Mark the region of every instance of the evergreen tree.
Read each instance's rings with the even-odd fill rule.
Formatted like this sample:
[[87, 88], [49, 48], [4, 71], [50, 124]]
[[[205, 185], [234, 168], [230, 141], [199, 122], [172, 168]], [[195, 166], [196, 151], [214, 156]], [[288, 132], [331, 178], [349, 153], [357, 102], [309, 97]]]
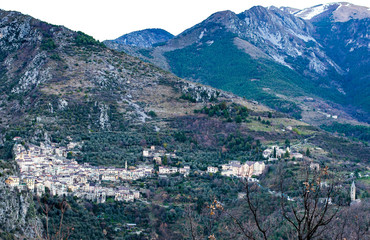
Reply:
[[310, 155], [310, 151], [308, 147], [306, 151], [306, 156], [309, 157], [310, 157], [311, 153]]
[[290, 147], [290, 143], [289, 139], [286, 139], [285, 141], [285, 145], [286, 147]]

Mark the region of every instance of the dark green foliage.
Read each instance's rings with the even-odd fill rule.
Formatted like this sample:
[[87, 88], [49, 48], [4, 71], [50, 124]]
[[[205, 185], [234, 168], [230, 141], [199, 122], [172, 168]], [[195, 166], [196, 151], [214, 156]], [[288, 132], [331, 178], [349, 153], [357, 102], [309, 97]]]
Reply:
[[156, 117], [157, 117], [157, 115], [154, 111], [150, 111], [149, 110], [148, 115], [153, 118]]
[[345, 124], [335, 122], [330, 125], [321, 125], [320, 128], [330, 132], [335, 132], [340, 134], [344, 134], [345, 136], [363, 141], [370, 141], [370, 127], [366, 126], [357, 125]]
[[78, 46], [96, 46], [105, 47], [105, 45], [96, 40], [92, 37], [80, 31], [78, 31], [75, 38], [75, 44]]
[[184, 132], [182, 131], [178, 131], [180, 132], [176, 132], [174, 135], [174, 139], [177, 141], [182, 142], [184, 142], [188, 139], [187, 138]]
[[[198, 79], [202, 82], [221, 89], [229, 91], [244, 97], [262, 102], [285, 113], [288, 113], [298, 119], [301, 117], [301, 109], [293, 102], [281, 99], [269, 92], [264, 91], [263, 88], [269, 88], [273, 91], [282, 93], [288, 96], [296, 96], [303, 94], [307, 91], [326, 94], [324, 89], [318, 88], [313, 81], [309, 80], [286, 67], [280, 65], [272, 61], [264, 59], [253, 59], [248, 55], [239, 50], [233, 43], [233, 34], [218, 32], [213, 40], [206, 37], [202, 39], [203, 45], [195, 44], [182, 49], [169, 52], [165, 54], [169, 62], [174, 73], [181, 77], [192, 79]], [[205, 43], [209, 40], [215, 41], [210, 47]], [[251, 79], [258, 79], [252, 82]]]
[[240, 135], [235, 135], [231, 134], [224, 140], [223, 144], [229, 149], [231, 153], [239, 151], [249, 151], [252, 149], [252, 145], [254, 140], [252, 137], [248, 136], [247, 137]]
[[40, 46], [42, 50], [46, 50], [49, 51], [53, 50], [57, 48], [57, 46], [53, 40], [52, 38], [47, 38], [49, 39], [44, 39], [41, 44]]
[[14, 235], [14, 234], [7, 232], [0, 232], [0, 239], [7, 240], [12, 240], [16, 239]]
[[56, 53], [54, 54], [53, 54], [49, 57], [52, 59], [58, 61], [62, 60], [60, 56]]
[[67, 159], [72, 159], [73, 157], [73, 153], [72, 152], [68, 152], [67, 155]]
[[247, 107], [242, 106], [234, 103], [228, 106], [225, 102], [215, 105], [211, 105], [208, 107], [206, 106], [202, 109], [193, 111], [196, 113], [202, 113], [206, 114], [210, 117], [216, 116], [217, 117], [221, 117], [225, 118], [228, 122], [232, 122], [232, 118], [234, 118], [235, 122], [240, 123], [244, 120], [249, 116]]
[[12, 159], [13, 155], [12, 150], [14, 143], [11, 141], [5, 141], [5, 143], [1, 145], [0, 146], [0, 159], [8, 160]]
[[8, 54], [7, 55], [6, 51], [0, 50], [0, 61], [1, 63], [4, 59], [5, 61], [5, 57], [6, 58]]
[[285, 147], [290, 147], [290, 143], [289, 139], [286, 139], [285, 142]]
[[194, 103], [196, 102], [196, 99], [194, 98], [189, 94], [182, 94], [180, 98], [181, 99], [187, 100]]
[[[65, 212], [63, 218], [62, 230], [61, 231], [64, 236], [67, 236], [68, 231], [70, 231], [70, 235], [68, 239], [104, 239], [103, 230], [99, 223], [98, 219], [88, 207], [81, 205], [76, 202], [74, 198], [68, 197], [66, 200], [69, 207]], [[59, 228], [60, 223], [61, 219], [61, 205], [62, 199], [55, 197], [46, 197], [40, 200], [42, 204], [47, 204], [51, 209], [48, 215], [49, 217], [49, 232], [50, 236], [55, 236], [56, 232]], [[38, 213], [42, 215], [44, 214], [40, 206], [36, 200]], [[46, 223], [44, 218], [44, 227]], [[73, 230], [67, 230], [72, 228]]]
[[153, 56], [151, 55], [151, 51], [147, 49], [139, 49], [141, 50], [137, 51], [145, 57], [150, 58], [148, 59], [153, 59]]

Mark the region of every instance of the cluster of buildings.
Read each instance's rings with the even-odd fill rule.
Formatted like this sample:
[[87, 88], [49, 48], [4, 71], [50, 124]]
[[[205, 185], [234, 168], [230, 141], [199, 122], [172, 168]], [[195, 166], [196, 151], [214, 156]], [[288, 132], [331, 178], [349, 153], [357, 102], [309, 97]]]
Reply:
[[[10, 176], [5, 182], [11, 187], [15, 187], [19, 190], [29, 190], [40, 196], [45, 193], [46, 189], [49, 189], [51, 195], [70, 195], [96, 201], [99, 203], [104, 203], [107, 197], [111, 197], [118, 201], [133, 201], [140, 198], [140, 192], [134, 189], [127, 187], [120, 186], [120, 180], [135, 180], [152, 176], [155, 172], [152, 165], [142, 165], [135, 167], [128, 167], [126, 162], [124, 168], [106, 167], [92, 166], [88, 163], [78, 164], [71, 156], [70, 152], [73, 152], [78, 145], [77, 143], [70, 143], [65, 147], [57, 146], [56, 144], [46, 145], [41, 143], [40, 146], [29, 144], [28, 145], [16, 144], [13, 150], [20, 174], [19, 176]], [[262, 162], [247, 162], [243, 164], [237, 161], [233, 161], [226, 164], [222, 165], [221, 175], [230, 177], [232, 176], [244, 178], [250, 178], [262, 174], [266, 165]], [[162, 163], [162, 158], [176, 158], [176, 153], [167, 153], [163, 148], [153, 146], [143, 150], [143, 157], [154, 159], [160, 166]], [[190, 175], [190, 166], [179, 167], [159, 166], [158, 171], [159, 176], [179, 173], [185, 176]], [[220, 170], [216, 167], [208, 166], [207, 173], [216, 173]], [[105, 187], [104, 181], [115, 182], [114, 187]]]
[[166, 158], [166, 159], [177, 158], [176, 154], [175, 152], [171, 153], [167, 153], [167, 152], [164, 147], [152, 146], [149, 148], [145, 148], [143, 151], [143, 157], [146, 159], [150, 160], [154, 160], [158, 165], [162, 165], [162, 161]]
[[118, 201], [132, 201], [140, 197], [140, 193], [136, 190], [118, 186], [114, 188], [103, 187], [101, 182], [106, 181], [134, 180], [150, 176], [155, 172], [153, 166], [146, 165], [128, 168], [126, 163], [125, 168], [105, 167], [98, 167], [92, 166], [86, 163], [82, 164], [78, 164], [74, 159], [67, 159], [68, 152], [73, 150], [76, 145], [72, 143], [65, 147], [58, 147], [54, 144], [50, 145], [41, 144], [40, 146], [30, 145], [25, 146], [18, 144], [14, 145], [15, 160], [19, 168], [20, 176], [11, 176], [5, 181], [9, 186], [16, 187], [20, 190], [28, 189], [38, 195], [44, 194], [47, 187], [50, 191], [51, 195], [71, 195], [83, 198], [105, 202], [106, 197], [113, 197]]
[[175, 167], [173, 167], [159, 166], [158, 170], [158, 174], [163, 175], [179, 173], [185, 175], [183, 176], [188, 176], [190, 173], [190, 166], [185, 166], [181, 168]]
[[303, 158], [303, 154], [294, 152], [293, 153], [289, 147], [283, 148], [278, 147], [280, 146], [272, 146], [264, 150], [262, 154], [265, 159], [268, 159], [268, 161], [274, 161], [279, 159], [285, 157], [288, 152], [289, 158], [301, 159]]
[[[237, 161], [232, 161], [227, 164], [223, 164], [221, 167], [221, 174], [222, 176], [233, 177], [248, 178], [252, 178], [252, 176], [257, 176], [262, 174], [266, 167], [265, 163], [264, 162], [256, 161], [257, 162], [248, 161], [243, 164], [241, 162]], [[216, 173], [220, 170], [216, 167], [211, 166], [207, 167], [207, 173]]]

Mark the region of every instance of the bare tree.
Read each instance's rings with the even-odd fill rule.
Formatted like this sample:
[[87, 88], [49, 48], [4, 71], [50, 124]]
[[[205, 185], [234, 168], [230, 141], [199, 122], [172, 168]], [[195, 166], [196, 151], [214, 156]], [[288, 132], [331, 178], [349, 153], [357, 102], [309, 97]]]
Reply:
[[185, 207], [184, 214], [186, 221], [185, 230], [189, 233], [190, 237], [190, 239], [194, 240], [201, 239], [201, 235], [200, 237], [198, 233], [197, 228], [199, 226], [198, 221], [200, 220], [195, 218], [197, 218], [195, 213], [193, 210], [191, 205], [188, 205]]
[[323, 234], [323, 232], [329, 230], [325, 227], [331, 222], [338, 212], [340, 208], [332, 204], [332, 198], [334, 194], [334, 185], [333, 176], [329, 176], [328, 168], [326, 167], [321, 170], [312, 170], [307, 166], [305, 166], [301, 173], [302, 179], [297, 179], [304, 185], [300, 187], [298, 197], [295, 198], [295, 201], [291, 201], [285, 191], [291, 183], [285, 184], [283, 176], [280, 180], [281, 202], [281, 210], [283, 216], [294, 229], [297, 239], [302, 240], [308, 240], [316, 238]]
[[[37, 235], [39, 239], [52, 240], [66, 240], [70, 237], [71, 231], [75, 230], [74, 229], [70, 227], [64, 227], [63, 224], [64, 217], [65, 213], [70, 207], [66, 200], [64, 199], [58, 204], [58, 208], [59, 208], [61, 213], [60, 216], [59, 224], [57, 225], [52, 224], [51, 226], [49, 223], [49, 214], [51, 210], [55, 207], [53, 204], [48, 204], [47, 200], [43, 201], [38, 197], [37, 196], [37, 200], [44, 216], [45, 220], [45, 232], [42, 234], [38, 233]], [[50, 230], [52, 226], [53, 230], [52, 234]]]
[[367, 200], [365, 200], [353, 206], [347, 207], [343, 209], [337, 215], [330, 225], [332, 232], [325, 234], [323, 238], [344, 239], [354, 239], [358, 240], [363, 239], [370, 239], [370, 202]]
[[[257, 183], [251, 183], [247, 181], [242, 181], [244, 185], [246, 205], [249, 212], [249, 218], [253, 224], [243, 222], [247, 218], [240, 218], [226, 210], [222, 205], [216, 201], [210, 207], [220, 210], [231, 219], [234, 225], [239, 228], [244, 238], [253, 240], [262, 239], [266, 240], [272, 238], [275, 233], [285, 234], [285, 239], [290, 239], [307, 240], [316, 239], [326, 234], [329, 229], [330, 224], [336, 216], [341, 207], [332, 203], [332, 199], [335, 194], [335, 185], [334, 176], [330, 174], [327, 167], [320, 170], [313, 170], [306, 164], [302, 169], [298, 176], [291, 177], [287, 177], [283, 168], [279, 168], [275, 188], [279, 191], [268, 191], [264, 189]], [[276, 210], [268, 217], [266, 217], [266, 206], [262, 207], [257, 192], [269, 192], [272, 201]]]

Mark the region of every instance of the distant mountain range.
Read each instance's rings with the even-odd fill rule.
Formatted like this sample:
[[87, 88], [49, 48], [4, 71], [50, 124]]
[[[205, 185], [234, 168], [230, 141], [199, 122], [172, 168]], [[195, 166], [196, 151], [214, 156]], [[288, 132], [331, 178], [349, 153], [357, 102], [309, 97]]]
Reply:
[[[256, 6], [239, 14], [229, 11], [217, 12], [202, 22], [163, 43], [144, 48], [137, 48], [138, 44], [117, 44], [112, 48], [125, 51], [155, 64], [160, 67], [171, 71], [180, 77], [214, 86], [264, 103], [278, 110], [288, 112], [311, 123], [325, 123], [325, 115], [321, 116], [316, 110], [325, 111], [332, 115], [340, 115], [339, 119], [350, 120], [356, 119], [369, 122], [370, 103], [369, 92], [369, 61], [370, 37], [369, 22], [370, 12], [368, 8], [346, 3], [320, 4], [303, 10], [286, 7], [281, 8]], [[315, 99], [315, 104], [304, 101], [307, 97]], [[107, 46], [111, 47], [110, 43], [106, 42]]]

